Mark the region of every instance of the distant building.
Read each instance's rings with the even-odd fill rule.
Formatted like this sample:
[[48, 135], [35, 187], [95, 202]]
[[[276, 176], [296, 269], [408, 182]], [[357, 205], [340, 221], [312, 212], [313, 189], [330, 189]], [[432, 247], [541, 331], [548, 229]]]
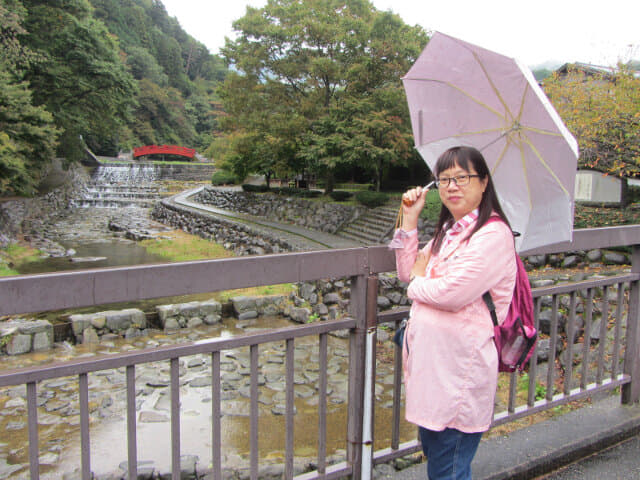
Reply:
[[[570, 70], [582, 72], [587, 77], [593, 77], [597, 75], [602, 75], [603, 77], [613, 81], [617, 71], [617, 67], [602, 66], [579, 62], [572, 63], [566, 63], [554, 71], [561, 76], [567, 76]], [[640, 71], [634, 70], [633, 76], [640, 79]]]

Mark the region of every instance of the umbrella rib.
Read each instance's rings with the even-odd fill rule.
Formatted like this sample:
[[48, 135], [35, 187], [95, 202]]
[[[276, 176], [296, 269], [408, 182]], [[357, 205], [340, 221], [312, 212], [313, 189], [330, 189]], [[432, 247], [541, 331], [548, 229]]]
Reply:
[[520, 150], [520, 154], [525, 184], [527, 190], [527, 194], [529, 202], [529, 207], [532, 208], [531, 190], [530, 187], [528, 178], [528, 174], [526, 166], [526, 162], [523, 149], [521, 148]]
[[560, 187], [569, 198], [571, 197], [568, 191], [557, 176], [550, 166], [549, 166], [535, 146], [526, 136], [522, 136], [522, 139], [531, 149], [542, 165], [549, 173], [555, 180]]
[[504, 158], [509, 145], [506, 141], [502, 151], [498, 157], [496, 162], [491, 170], [491, 171], [492, 178], [496, 170], [501, 162]]
[[520, 105], [520, 110], [517, 118], [518, 124], [522, 129], [537, 133], [544, 135], [555, 136], [561, 137], [562, 136], [559, 132], [555, 132], [551, 131], [523, 125], [520, 123], [522, 116], [524, 113], [525, 97], [526, 99], [527, 94], [530, 90], [530, 85], [526, 83], [525, 88], [523, 93]]
[[[471, 51], [473, 56], [484, 73], [486, 78], [498, 99], [503, 106], [510, 119], [514, 119], [514, 116], [507, 104], [502, 97], [499, 91], [495, 85], [481, 60], [475, 51]], [[502, 117], [506, 119], [506, 116]]]
[[540, 129], [535, 127], [531, 127], [522, 125], [521, 128], [528, 131], [541, 134], [544, 135], [562, 137], [562, 134], [561, 134], [557, 132], [553, 132], [548, 130]]
[[[426, 82], [431, 82], [443, 84], [458, 91], [470, 99], [474, 102], [483, 107], [501, 119], [505, 120], [505, 116], [500, 113], [464, 90], [453, 84], [449, 82], [441, 80], [436, 79], [422, 78], [412, 78], [404, 77], [408, 80]], [[502, 99], [500, 99], [503, 104]]]

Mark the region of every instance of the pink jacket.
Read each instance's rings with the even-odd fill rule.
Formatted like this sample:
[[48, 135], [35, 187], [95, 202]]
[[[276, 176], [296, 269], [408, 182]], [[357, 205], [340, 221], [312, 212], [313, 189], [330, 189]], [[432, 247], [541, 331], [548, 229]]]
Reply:
[[[437, 432], [449, 427], [468, 433], [486, 431], [491, 425], [498, 376], [496, 347], [493, 342], [493, 323], [481, 295], [490, 289], [500, 323], [505, 318], [515, 284], [516, 268], [512, 233], [503, 221], [487, 223], [467, 241], [462, 241], [474, 226], [475, 221], [431, 258], [427, 270], [429, 277], [416, 277], [408, 286], [407, 295], [413, 301], [406, 335], [406, 346], [403, 350], [403, 363], [406, 400], [405, 412], [407, 421]], [[396, 250], [396, 262], [399, 279], [407, 282], [418, 252], [418, 239], [415, 231], [404, 239], [404, 248]], [[425, 248], [425, 253], [429, 251], [429, 243]]]

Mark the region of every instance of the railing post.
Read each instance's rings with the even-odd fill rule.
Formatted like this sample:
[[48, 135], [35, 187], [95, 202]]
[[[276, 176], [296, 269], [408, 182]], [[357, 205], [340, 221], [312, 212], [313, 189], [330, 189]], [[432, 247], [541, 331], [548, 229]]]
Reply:
[[[637, 403], [640, 398], [640, 330], [639, 326], [640, 304], [640, 282], [632, 281], [630, 287], [628, 313], [627, 318], [626, 341], [624, 364], [624, 373], [631, 376], [631, 382], [622, 386], [621, 402], [625, 404]], [[633, 245], [632, 250], [632, 265], [631, 269], [632, 273], [640, 273], [640, 245]]]
[[363, 392], [364, 390], [363, 407], [362, 459], [361, 476], [362, 480], [371, 480], [372, 476], [374, 439], [374, 400], [376, 369], [377, 312], [378, 277], [375, 275], [370, 275], [367, 280], [366, 321], [365, 366]]
[[347, 462], [352, 467], [352, 480], [360, 480], [361, 476], [362, 448], [363, 402], [365, 358], [366, 328], [366, 310], [367, 278], [365, 274], [351, 277], [350, 312], [356, 322], [356, 326], [350, 336], [349, 387], [348, 421], [347, 426]]

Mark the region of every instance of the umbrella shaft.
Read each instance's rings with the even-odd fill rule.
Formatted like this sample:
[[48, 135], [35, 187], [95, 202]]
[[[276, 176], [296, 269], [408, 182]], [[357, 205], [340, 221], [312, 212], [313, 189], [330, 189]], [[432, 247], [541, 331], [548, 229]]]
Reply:
[[[427, 185], [421, 188], [423, 193], [429, 191], [434, 185], [435, 187], [435, 181], [432, 181]], [[404, 199], [403, 197], [402, 203], [407, 206], [410, 206], [414, 204], [416, 202], [410, 201], [412, 200]]]

